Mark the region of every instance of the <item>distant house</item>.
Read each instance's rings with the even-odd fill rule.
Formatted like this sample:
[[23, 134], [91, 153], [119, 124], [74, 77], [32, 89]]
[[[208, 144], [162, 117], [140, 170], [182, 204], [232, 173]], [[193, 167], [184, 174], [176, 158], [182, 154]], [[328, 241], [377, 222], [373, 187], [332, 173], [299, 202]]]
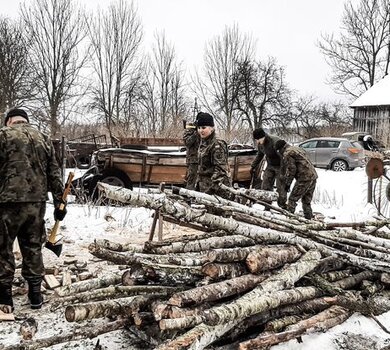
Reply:
[[390, 128], [390, 75], [388, 75], [374, 85], [353, 102], [350, 106], [354, 110], [353, 123], [353, 129], [356, 131], [364, 131], [369, 133], [386, 145], [390, 145], [390, 138], [389, 134]]

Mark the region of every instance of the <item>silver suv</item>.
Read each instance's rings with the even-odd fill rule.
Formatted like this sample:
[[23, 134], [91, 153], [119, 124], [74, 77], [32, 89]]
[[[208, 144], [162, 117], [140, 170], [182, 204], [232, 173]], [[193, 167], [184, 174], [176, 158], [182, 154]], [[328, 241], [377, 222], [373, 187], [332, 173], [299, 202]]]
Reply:
[[364, 151], [362, 145], [357, 141], [352, 141], [345, 138], [322, 137], [318, 138], [313, 138], [300, 143], [298, 146], [304, 149], [307, 153], [313, 165], [317, 167], [330, 169], [337, 171], [353, 170], [355, 168], [364, 166]]

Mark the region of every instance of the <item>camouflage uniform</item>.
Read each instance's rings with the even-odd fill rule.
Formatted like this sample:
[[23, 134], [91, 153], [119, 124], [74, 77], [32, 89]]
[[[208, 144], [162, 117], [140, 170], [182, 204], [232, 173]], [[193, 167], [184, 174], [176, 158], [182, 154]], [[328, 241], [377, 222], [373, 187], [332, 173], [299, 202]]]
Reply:
[[12, 250], [13, 242], [17, 236], [23, 258], [22, 275], [27, 281], [41, 280], [44, 272], [41, 249], [46, 237], [44, 228], [45, 203], [48, 198], [47, 194], [48, 190], [52, 192], [55, 201], [60, 201], [63, 189], [60, 170], [55, 157], [54, 149], [49, 138], [28, 124], [24, 123], [0, 129], [0, 285], [9, 286], [13, 279], [15, 268], [14, 258]]
[[187, 149], [186, 156], [187, 169], [186, 176], [186, 188], [190, 190], [195, 190], [198, 166], [198, 152], [200, 137], [197, 131], [196, 127], [192, 128], [188, 128], [184, 130], [184, 134], [183, 138], [185, 145]]
[[230, 171], [228, 161], [228, 150], [227, 143], [223, 140], [217, 139], [214, 131], [209, 137], [201, 140], [198, 153], [198, 165], [197, 188], [202, 192], [209, 194], [216, 194], [226, 198], [230, 198], [230, 192], [228, 193], [220, 189], [219, 184], [223, 184], [227, 186], [231, 186]]
[[[297, 205], [297, 200], [302, 199], [302, 206], [305, 218], [310, 219], [314, 216], [313, 215], [311, 204], [316, 184], [316, 180], [318, 177], [315, 169], [304, 150], [298, 147], [286, 145], [280, 151], [283, 158], [280, 173], [280, 184], [278, 188], [279, 196], [278, 204], [293, 213]], [[289, 189], [294, 178], [296, 181], [286, 204], [287, 196], [287, 190]]]
[[278, 182], [281, 161], [279, 155], [274, 147], [275, 143], [281, 138], [271, 135], [266, 135], [265, 137], [264, 144], [258, 144], [258, 152], [256, 157], [251, 165], [252, 170], [250, 171], [254, 172], [259, 165], [265, 155], [267, 166], [263, 174], [263, 181], [256, 181], [262, 185], [256, 186], [254, 187], [264, 190], [272, 191], [276, 179], [277, 186]]

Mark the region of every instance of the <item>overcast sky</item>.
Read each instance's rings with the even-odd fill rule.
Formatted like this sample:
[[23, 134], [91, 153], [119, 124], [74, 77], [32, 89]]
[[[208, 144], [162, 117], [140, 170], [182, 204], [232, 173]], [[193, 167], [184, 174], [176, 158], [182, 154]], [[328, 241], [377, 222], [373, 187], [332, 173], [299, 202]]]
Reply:
[[[263, 59], [272, 56], [276, 58], [279, 64], [286, 68], [287, 80], [292, 88], [297, 90], [302, 94], [315, 94], [322, 100], [339, 100], [343, 98], [333, 93], [331, 89], [325, 82], [330, 70], [316, 44], [322, 33], [338, 33], [341, 25], [341, 20], [345, 0], [135, 0], [144, 28], [146, 44], [152, 42], [155, 31], [165, 30], [167, 39], [174, 45], [179, 59], [183, 61], [189, 71], [202, 60], [205, 43], [217, 35], [221, 34], [226, 26], [237, 24], [241, 32], [251, 34], [257, 41], [257, 57]], [[13, 17], [17, 16], [20, 0], [1, 0], [0, 13]], [[109, 4], [112, 0], [78, 0], [89, 8], [96, 6], [103, 8]], [[359, 0], [351, 0], [356, 4]]]

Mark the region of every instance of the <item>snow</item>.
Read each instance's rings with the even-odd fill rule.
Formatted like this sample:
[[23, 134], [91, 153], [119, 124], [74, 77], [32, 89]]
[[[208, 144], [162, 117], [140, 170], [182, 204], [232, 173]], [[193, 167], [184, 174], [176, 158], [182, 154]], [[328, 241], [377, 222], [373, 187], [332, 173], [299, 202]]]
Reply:
[[387, 75], [379, 81], [366, 91], [349, 106], [352, 107], [376, 106], [390, 105], [390, 97], [389, 93], [390, 89], [390, 76]]
[[[152, 212], [144, 208], [114, 207], [76, 204], [70, 197], [67, 209], [68, 213], [61, 225], [60, 230], [64, 238], [64, 247], [62, 257], [58, 258], [51, 252], [44, 248], [44, 258], [46, 266], [60, 265], [67, 256], [74, 256], [80, 261], [87, 261], [89, 269], [97, 274], [103, 274], [113, 270], [116, 267], [108, 263], [96, 262], [87, 250], [88, 245], [96, 239], [104, 238], [119, 242], [143, 242], [148, 239], [149, 231], [152, 219]], [[367, 202], [367, 178], [363, 167], [353, 171], [335, 172], [329, 170], [317, 169], [319, 177], [317, 187], [314, 195], [313, 206], [314, 211], [324, 214], [328, 221], [346, 222], [370, 220], [377, 215], [375, 207]], [[274, 350], [323, 350], [342, 349], [335, 343], [344, 336], [359, 335], [383, 345], [389, 336], [371, 319], [355, 314], [343, 324], [323, 333], [315, 333], [301, 337], [303, 342], [299, 343], [295, 340], [273, 347]], [[50, 313], [46, 304], [41, 311], [31, 311], [26, 304], [26, 296], [16, 296], [15, 301], [16, 305], [15, 316], [22, 317], [28, 315], [37, 318], [39, 325], [38, 332], [35, 337], [40, 338], [69, 331], [73, 326], [65, 321], [63, 313]], [[104, 349], [136, 349], [126, 331], [120, 330], [104, 336], [100, 336], [100, 343]], [[0, 344], [9, 345], [18, 343], [21, 339], [18, 331], [21, 321], [0, 323]], [[53, 346], [51, 349], [92, 349], [96, 339]], [[53, 215], [53, 205], [49, 202], [47, 206], [46, 221], [48, 229], [54, 224]], [[180, 233], [186, 230], [165, 222], [164, 231]], [[385, 326], [390, 328], [390, 312], [377, 317]], [[83, 324], [88, 325], [98, 324], [103, 320], [93, 320]], [[296, 210], [301, 211], [300, 204]]]

